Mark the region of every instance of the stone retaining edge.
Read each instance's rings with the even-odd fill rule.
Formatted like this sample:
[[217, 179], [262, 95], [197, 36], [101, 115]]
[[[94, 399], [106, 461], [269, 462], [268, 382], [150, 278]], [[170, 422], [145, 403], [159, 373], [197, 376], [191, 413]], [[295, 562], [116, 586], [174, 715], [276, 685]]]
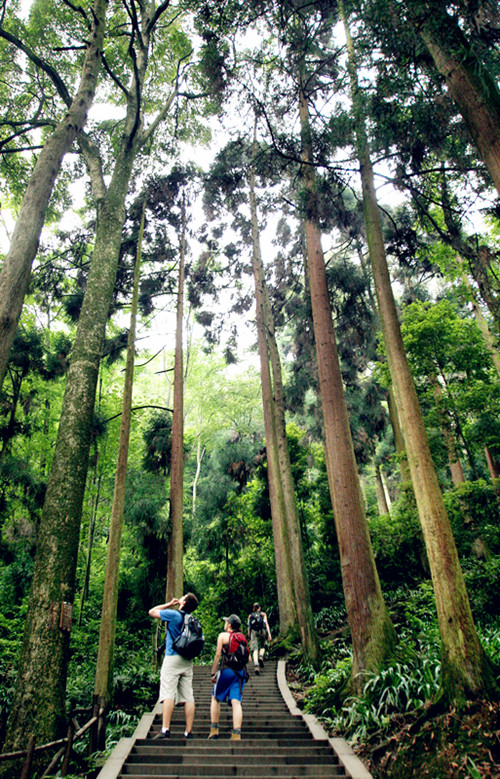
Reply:
[[320, 723], [314, 715], [303, 713], [293, 697], [286, 680], [286, 661], [278, 660], [277, 677], [278, 685], [282, 696], [291, 714], [295, 716], [301, 716], [312, 735], [315, 740], [327, 740], [351, 779], [374, 779], [363, 763], [355, 754], [347, 742], [341, 738], [330, 738]]
[[161, 703], [157, 703], [152, 711], [143, 714], [132, 736], [127, 738], [120, 739], [108, 758], [105, 764], [99, 773], [96, 779], [117, 779], [125, 761], [136, 740], [146, 738], [156, 714], [161, 713], [162, 709]]

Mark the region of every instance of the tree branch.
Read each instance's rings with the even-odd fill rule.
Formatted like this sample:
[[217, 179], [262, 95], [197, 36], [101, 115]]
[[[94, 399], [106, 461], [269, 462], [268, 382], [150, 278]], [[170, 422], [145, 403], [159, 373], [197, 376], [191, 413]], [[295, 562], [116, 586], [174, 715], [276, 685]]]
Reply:
[[26, 55], [32, 62], [43, 70], [49, 76], [65, 104], [69, 107], [71, 106], [71, 97], [62, 79], [54, 68], [43, 60], [31, 49], [15, 36], [0, 27], [0, 37], [11, 43], [26, 54]]

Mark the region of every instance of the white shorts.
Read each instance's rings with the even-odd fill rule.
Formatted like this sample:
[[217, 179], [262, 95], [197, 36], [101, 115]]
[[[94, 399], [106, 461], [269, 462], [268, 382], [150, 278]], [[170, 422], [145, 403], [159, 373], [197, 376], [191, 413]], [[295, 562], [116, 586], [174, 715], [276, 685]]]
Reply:
[[193, 665], [192, 660], [187, 660], [176, 653], [175, 655], [165, 655], [161, 669], [160, 684], [160, 692], [159, 701], [170, 700], [174, 700], [175, 704], [194, 701], [193, 688], [192, 684], [193, 676]]

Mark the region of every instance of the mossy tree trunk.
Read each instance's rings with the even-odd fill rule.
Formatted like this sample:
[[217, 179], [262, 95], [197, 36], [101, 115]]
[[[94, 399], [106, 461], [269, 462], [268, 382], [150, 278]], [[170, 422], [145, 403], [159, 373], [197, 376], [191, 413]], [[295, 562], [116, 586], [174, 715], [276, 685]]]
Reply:
[[340, 554], [342, 576], [346, 606], [353, 643], [353, 685], [358, 688], [362, 683], [360, 672], [379, 669], [392, 653], [397, 638], [382, 594], [370, 539], [352, 441], [332, 318], [318, 218], [318, 200], [311, 142], [308, 104], [301, 77], [299, 87], [299, 105], [302, 137], [303, 183], [307, 198], [305, 220], [306, 248], [320, 391], [324, 425], [325, 457]]
[[[10, 354], [25, 297], [29, 286], [32, 264], [37, 252], [39, 241], [52, 191], [64, 157], [69, 150], [86, 122], [89, 110], [94, 98], [101, 62], [101, 57], [106, 25], [107, 0], [95, 0], [92, 11], [92, 22], [79, 87], [75, 97], [71, 99], [60, 77], [55, 80], [60, 94], [67, 106], [67, 111], [43, 147], [27, 186], [13, 233], [10, 247], [0, 273], [0, 389], [3, 384]], [[21, 42], [1, 29], [0, 35], [24, 50]]]
[[470, 695], [477, 696], [493, 690], [494, 678], [477, 636], [455, 543], [431, 455], [417, 394], [404, 349], [387, 263], [364, 122], [363, 107], [358, 87], [355, 52], [342, 0], [338, 2], [346, 33], [349, 70], [360, 167], [367, 238], [387, 358], [408, 456], [408, 461], [432, 577], [441, 636], [442, 673], [441, 680], [441, 695], [444, 702], [453, 701], [460, 706]]
[[134, 60], [134, 75], [126, 95], [127, 109], [121, 143], [116, 145], [113, 170], [108, 187], [104, 179], [104, 165], [98, 149], [84, 136], [80, 136], [97, 208], [95, 244], [85, 293], [72, 352], [52, 465], [41, 520], [19, 669], [15, 687], [6, 740], [7, 748], [22, 748], [30, 735], [35, 735], [37, 743], [47, 742], [65, 732], [65, 696], [69, 651], [69, 643], [82, 505], [86, 478], [97, 380], [109, 309], [116, 277], [125, 212], [125, 202], [135, 159], [140, 148], [148, 143], [158, 126], [168, 113], [175, 94], [175, 89], [147, 130], [142, 129], [142, 93], [152, 32], [161, 15], [150, 15], [151, 7], [142, 8], [144, 18]]

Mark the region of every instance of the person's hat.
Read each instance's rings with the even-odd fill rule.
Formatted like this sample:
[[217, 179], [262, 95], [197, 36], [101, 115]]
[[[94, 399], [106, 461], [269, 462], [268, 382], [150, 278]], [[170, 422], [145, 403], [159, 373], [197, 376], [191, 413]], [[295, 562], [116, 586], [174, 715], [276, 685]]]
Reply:
[[229, 623], [229, 624], [233, 630], [237, 630], [237, 629], [241, 628], [241, 619], [236, 614], [232, 614], [226, 617], [223, 617], [223, 621]]

